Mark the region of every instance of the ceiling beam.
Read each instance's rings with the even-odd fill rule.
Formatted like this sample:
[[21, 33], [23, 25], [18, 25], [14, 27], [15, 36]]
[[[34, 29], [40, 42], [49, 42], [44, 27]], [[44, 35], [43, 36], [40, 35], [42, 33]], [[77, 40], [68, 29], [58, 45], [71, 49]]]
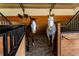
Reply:
[[[39, 4], [35, 3], [29, 3], [31, 4], [27, 3], [23, 3], [24, 7], [24, 8], [37, 9], [45, 9], [50, 8], [51, 3], [37, 3]], [[79, 6], [79, 4], [77, 3], [56, 3], [56, 7], [55, 5], [54, 9], [73, 9]], [[4, 4], [0, 4], [0, 8], [20, 8], [19, 3], [12, 3], [14, 4], [8, 3], [10, 4], [6, 3], [7, 4], [2, 3]]]

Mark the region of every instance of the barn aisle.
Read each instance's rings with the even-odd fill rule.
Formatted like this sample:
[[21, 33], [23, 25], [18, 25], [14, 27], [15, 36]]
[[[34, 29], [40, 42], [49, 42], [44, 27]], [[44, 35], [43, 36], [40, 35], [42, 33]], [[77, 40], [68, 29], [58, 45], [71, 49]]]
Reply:
[[[28, 53], [26, 50], [26, 56], [53, 56], [52, 52], [49, 46], [48, 40], [45, 34], [37, 34], [39, 35], [35, 35], [35, 46], [32, 46], [32, 44], [30, 41], [30, 49]], [[29, 38], [30, 40], [31, 41], [31, 38]]]

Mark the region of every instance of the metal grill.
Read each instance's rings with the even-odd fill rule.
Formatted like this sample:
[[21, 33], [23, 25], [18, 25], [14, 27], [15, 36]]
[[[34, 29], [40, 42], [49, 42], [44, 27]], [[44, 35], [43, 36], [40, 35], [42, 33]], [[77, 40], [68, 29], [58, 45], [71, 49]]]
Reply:
[[70, 32], [79, 31], [79, 11], [67, 22], [65, 23], [67, 24], [62, 25], [62, 26], [61, 29], [62, 27], [61, 31], [64, 32]]

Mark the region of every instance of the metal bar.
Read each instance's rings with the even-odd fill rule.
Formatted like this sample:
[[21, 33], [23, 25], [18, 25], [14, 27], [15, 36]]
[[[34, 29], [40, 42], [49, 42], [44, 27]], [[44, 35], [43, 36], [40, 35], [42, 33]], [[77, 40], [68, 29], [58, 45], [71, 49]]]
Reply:
[[22, 41], [23, 36], [24, 38], [24, 32], [21, 37], [17, 43], [16, 48], [13, 48], [13, 52], [12, 52], [11, 56], [15, 56], [20, 45]]
[[4, 17], [5, 20], [3, 21], [7, 20], [5, 21], [9, 22], [9, 24], [13, 24], [6, 18], [8, 17], [5, 17], [0, 11], [0, 15]]
[[12, 51], [13, 47], [13, 34], [11, 30], [10, 35], [10, 53]]
[[79, 10], [68, 22], [64, 25], [65, 29], [66, 27], [68, 32], [79, 31], [78, 28], [79, 28], [78, 24], [79, 26], [78, 22], [79, 20], [77, 19], [79, 15]]
[[17, 35], [18, 37], [16, 30], [14, 32], [14, 46], [16, 49], [17, 42], [17, 38], [18, 40]]
[[74, 17], [76, 17], [77, 14], [79, 14], [79, 10], [69, 21], [64, 25], [66, 25], [70, 23]]
[[3, 52], [4, 56], [7, 56], [8, 54], [8, 42], [7, 37], [7, 33], [4, 33], [3, 36]]
[[10, 55], [13, 56], [15, 55], [15, 50], [16, 52], [18, 42], [17, 41], [18, 38], [16, 37], [18, 36], [16, 30], [12, 31], [14, 32], [14, 45], [12, 51]]

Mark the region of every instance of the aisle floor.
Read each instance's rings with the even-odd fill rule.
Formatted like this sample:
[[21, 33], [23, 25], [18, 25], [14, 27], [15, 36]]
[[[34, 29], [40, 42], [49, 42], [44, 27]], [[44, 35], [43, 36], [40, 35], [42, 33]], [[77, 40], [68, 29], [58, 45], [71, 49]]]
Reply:
[[32, 41], [31, 38], [29, 38], [30, 42], [30, 46], [29, 44], [30, 49], [28, 53], [26, 50], [26, 56], [53, 56], [52, 52], [50, 48], [48, 40], [46, 36], [47, 35], [42, 35], [44, 34], [40, 35], [35, 35], [34, 39], [35, 38], [34, 40], [36, 41], [34, 41], [35, 45], [35, 46], [32, 45]]

